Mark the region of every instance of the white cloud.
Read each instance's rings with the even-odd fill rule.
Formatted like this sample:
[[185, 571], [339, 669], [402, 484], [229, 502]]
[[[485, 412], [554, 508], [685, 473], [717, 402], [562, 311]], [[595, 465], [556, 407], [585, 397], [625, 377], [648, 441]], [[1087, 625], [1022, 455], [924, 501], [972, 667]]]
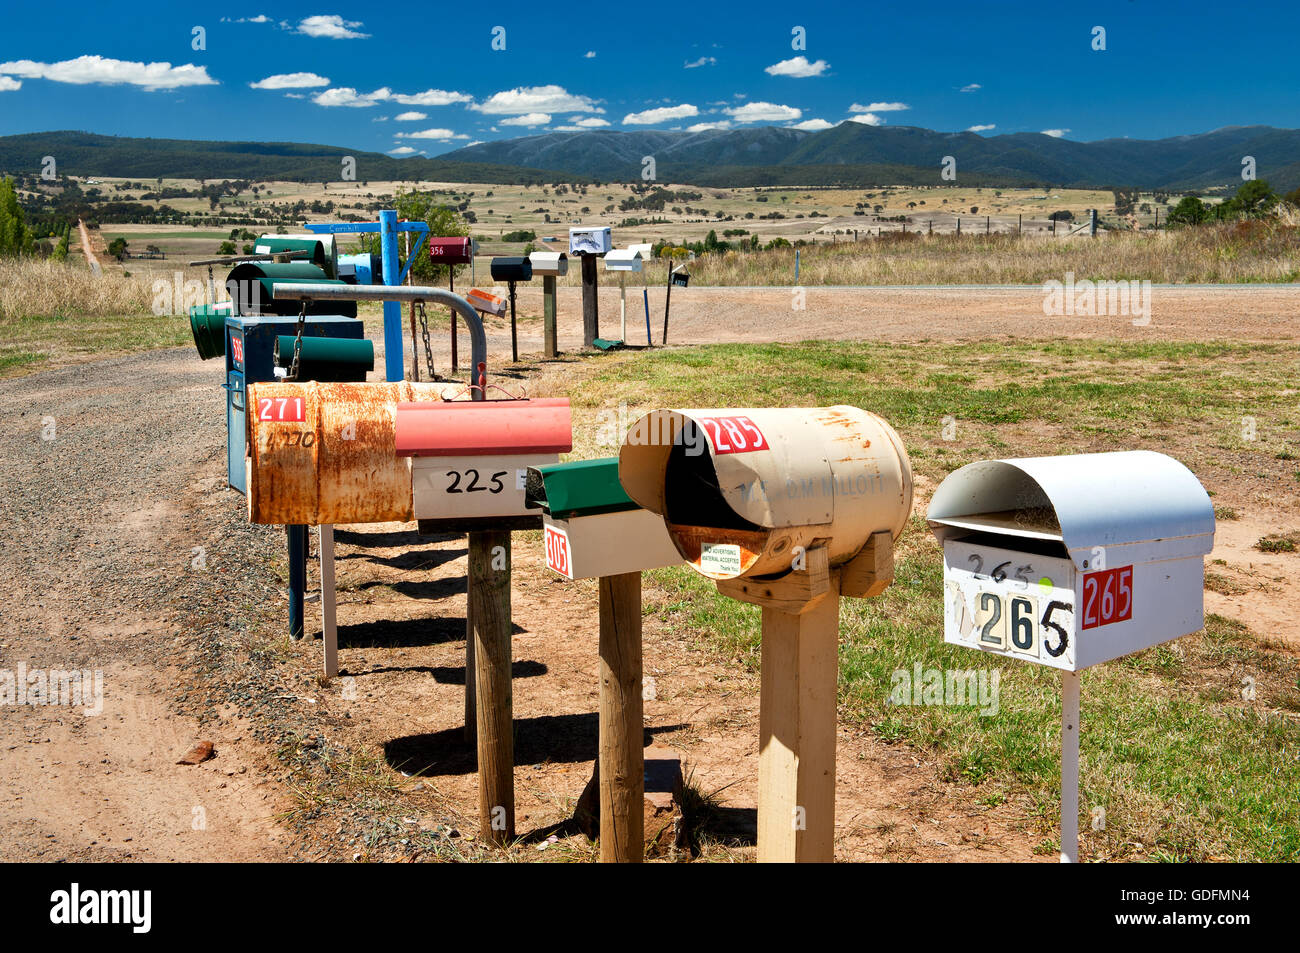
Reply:
[[501, 126], [520, 126], [532, 128], [549, 124], [552, 116], [548, 113], [534, 112], [508, 118], [499, 121]]
[[802, 117], [802, 110], [794, 107], [763, 102], [752, 102], [739, 107], [723, 110], [738, 122], [747, 123], [768, 121], [773, 122], [786, 122], [798, 120]]
[[874, 102], [864, 106], [854, 102], [849, 108], [849, 113], [861, 113], [903, 111], [911, 108], [908, 104], [897, 102]]
[[0, 75], [0, 91], [12, 91], [20, 89], [22, 84], [21, 81], [8, 76]]
[[247, 23], [260, 24], [270, 22], [270, 18], [265, 15], [259, 15], [254, 17], [233, 19], [229, 17], [221, 17], [219, 22], [226, 23]]
[[805, 78], [821, 75], [830, 65], [826, 60], [819, 60], [810, 63], [805, 56], [797, 56], [765, 68], [765, 72], [774, 76], [784, 76], [796, 78]]
[[313, 96], [312, 100], [316, 105], [331, 107], [344, 107], [365, 108], [375, 106], [380, 102], [389, 100], [392, 96], [391, 89], [383, 87], [367, 94], [359, 93], [356, 89], [349, 87], [339, 87], [326, 90]]
[[426, 113], [415, 111], [408, 111], [399, 114], [394, 117], [395, 121], [420, 121], [428, 118]]
[[482, 103], [470, 105], [473, 110], [492, 115], [518, 115], [530, 113], [548, 113], [579, 112], [604, 113], [603, 109], [597, 107], [594, 101], [588, 97], [568, 93], [562, 86], [552, 84], [545, 86], [521, 87], [495, 93]]
[[422, 106], [441, 106], [469, 102], [473, 98], [464, 93], [434, 89], [429, 89], [423, 92], [414, 94], [392, 94], [392, 100], [403, 105]]
[[377, 116], [372, 118], [371, 122], [385, 122], [389, 120], [389, 116]]
[[686, 132], [696, 133], [704, 131], [730, 129], [732, 124], [726, 120], [698, 123], [687, 127]]
[[95, 55], [84, 55], [73, 59], [50, 63], [22, 60], [0, 63], [0, 73], [27, 78], [41, 78], [70, 84], [135, 85], [149, 91], [218, 84], [206, 73], [206, 67], [189, 64], [174, 67], [168, 62], [143, 63], [106, 58]]
[[430, 139], [444, 141], [469, 138], [466, 134], [455, 134], [452, 129], [442, 128], [432, 128], [409, 133], [396, 133], [393, 138], [400, 139]]
[[834, 124], [819, 118], [814, 118], [793, 124], [789, 127], [805, 131], [820, 131], [826, 129], [832, 128]]
[[597, 54], [595, 51], [588, 51], [584, 54], [584, 58], [595, 58]]
[[684, 63], [684, 69], [691, 69], [706, 66], [716, 65], [717, 61], [715, 57], [703, 56], [694, 61]]
[[1048, 129], [1042, 130], [1042, 134], [1055, 138], [1061, 138], [1071, 130], [1067, 128], [1065, 129]]
[[413, 148], [408, 146], [402, 146], [389, 150], [388, 149], [388, 154], [396, 156], [407, 155], [413, 154], [417, 151]]
[[291, 89], [316, 87], [329, 85], [330, 79], [311, 72], [297, 72], [293, 73], [271, 75], [259, 81], [248, 84], [252, 89]]
[[981, 84], [976, 83], [972, 83], [962, 87], [958, 90], [963, 93], [968, 93], [977, 91], [982, 88]]
[[352, 28], [363, 26], [360, 21], [345, 21], [340, 15], [316, 15], [305, 18], [298, 23], [297, 32], [311, 37], [341, 39], [366, 38], [369, 34], [357, 32]]
[[996, 128], [996, 124], [979, 124], [971, 126], [964, 131], [977, 133], [991, 130]]
[[871, 126], [877, 126], [882, 125], [886, 122], [880, 117], [871, 113], [867, 113], [849, 117], [849, 121]]
[[622, 125], [643, 125], [656, 124], [672, 120], [693, 117], [699, 115], [699, 109], [691, 104], [681, 104], [676, 106], [660, 107], [625, 115], [622, 121]]
[[580, 128], [595, 128], [606, 127], [610, 125], [609, 121], [596, 117], [587, 117], [580, 119], [571, 119], [573, 125]]
[[296, 99], [301, 100], [306, 98], [305, 94], [290, 92], [284, 94], [285, 98]]

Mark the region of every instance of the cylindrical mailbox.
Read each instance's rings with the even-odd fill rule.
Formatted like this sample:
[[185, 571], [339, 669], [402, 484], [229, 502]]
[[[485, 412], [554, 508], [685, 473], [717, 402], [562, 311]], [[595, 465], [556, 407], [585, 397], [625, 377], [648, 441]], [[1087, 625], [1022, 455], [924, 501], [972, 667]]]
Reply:
[[374, 383], [262, 382], [248, 387], [249, 466], [248, 501], [250, 522], [261, 524], [294, 524], [317, 525], [412, 520], [412, 487], [410, 459], [396, 455], [395, 423], [397, 403], [441, 400], [443, 385], [406, 382]]
[[528, 257], [494, 257], [491, 261], [490, 266], [491, 276], [494, 281], [516, 282], [529, 281], [532, 277], [532, 265]]
[[852, 406], [821, 408], [662, 410], [643, 416], [629, 430], [619, 455], [619, 478], [631, 499], [662, 516], [679, 553], [697, 570], [713, 580], [780, 574], [793, 569], [797, 549], [826, 545], [832, 567], [854, 558], [874, 532], [889, 531], [897, 540], [911, 512], [913, 486], [910, 462], [898, 434], [880, 417]]
[[[269, 263], [265, 262], [245, 262], [234, 266], [227, 278], [227, 288], [235, 304], [236, 312], [241, 315], [296, 315], [302, 309], [302, 302], [288, 299], [276, 299], [273, 294], [274, 284], [319, 284], [345, 286], [345, 282], [328, 278], [320, 267], [306, 262]], [[339, 314], [356, 318], [356, 301], [329, 300], [307, 302], [307, 315]]]
[[[304, 336], [300, 342], [298, 381], [345, 382], [362, 382], [374, 367], [374, 343], [367, 339], [354, 339]], [[280, 367], [291, 368], [297, 339], [295, 335], [278, 335], [274, 347], [274, 357]]]

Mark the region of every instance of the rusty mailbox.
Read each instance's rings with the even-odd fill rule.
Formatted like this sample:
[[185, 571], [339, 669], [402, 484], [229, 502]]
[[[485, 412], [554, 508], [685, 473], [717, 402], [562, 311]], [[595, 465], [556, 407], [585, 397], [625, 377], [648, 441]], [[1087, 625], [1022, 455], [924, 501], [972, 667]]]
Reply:
[[888, 531], [896, 540], [911, 512], [912, 474], [906, 451], [894, 429], [877, 415], [851, 406], [818, 408], [659, 410], [642, 417], [629, 430], [619, 455], [619, 476], [630, 497], [643, 507], [661, 515], [680, 554], [699, 573], [716, 580], [784, 573], [791, 568], [792, 553], [825, 546], [831, 567], [850, 561], [876, 532]]
[[525, 504], [527, 468], [558, 462], [559, 455], [572, 449], [572, 423], [568, 398], [534, 398], [514, 400], [431, 403], [401, 403], [396, 410], [396, 453], [410, 458], [414, 516], [422, 532], [500, 529], [540, 529], [540, 513]]
[[397, 405], [420, 406], [411, 401], [441, 402], [442, 385], [406, 382], [374, 383], [265, 382], [249, 386], [249, 450], [248, 505], [250, 522], [264, 524], [324, 525], [412, 520], [411, 461], [397, 454], [394, 440]]

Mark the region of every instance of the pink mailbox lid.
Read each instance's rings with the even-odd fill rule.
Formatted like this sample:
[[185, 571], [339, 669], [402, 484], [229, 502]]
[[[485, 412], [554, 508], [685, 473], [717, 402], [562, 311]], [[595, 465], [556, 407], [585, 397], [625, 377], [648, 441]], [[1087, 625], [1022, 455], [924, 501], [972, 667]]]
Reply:
[[395, 446], [398, 456], [466, 456], [565, 453], [572, 450], [572, 424], [569, 398], [531, 398], [519, 400], [399, 403], [396, 410]]

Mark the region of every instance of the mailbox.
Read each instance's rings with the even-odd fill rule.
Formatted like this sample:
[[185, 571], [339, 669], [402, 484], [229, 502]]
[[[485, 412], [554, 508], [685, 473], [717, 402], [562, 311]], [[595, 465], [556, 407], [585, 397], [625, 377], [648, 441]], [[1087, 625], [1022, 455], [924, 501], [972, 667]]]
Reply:
[[975, 462], [953, 473], [936, 490], [927, 513], [928, 525], [944, 547], [945, 641], [1074, 672], [1203, 628], [1204, 555], [1212, 549], [1215, 524], [1212, 502], [1195, 476], [1178, 461], [1153, 451], [1136, 451]]
[[480, 289], [472, 288], [465, 297], [468, 303], [478, 311], [498, 316], [503, 315], [507, 308], [507, 300]]
[[[250, 384], [276, 380], [276, 345], [280, 336], [297, 336], [297, 317], [265, 317], [234, 314], [227, 311], [224, 329], [227, 403], [227, 446], [228, 484], [241, 493], [248, 491], [245, 461], [247, 453], [246, 390]], [[303, 328], [304, 339], [313, 338], [345, 339], [351, 342], [361, 342], [364, 330], [363, 323], [355, 318], [338, 315], [316, 315], [307, 318]]]
[[411, 520], [411, 462], [394, 451], [394, 425], [398, 403], [417, 401], [441, 401], [442, 385], [406, 382], [378, 383], [263, 382], [250, 385], [248, 427], [250, 440], [248, 505], [250, 522], [261, 524], [324, 525]]
[[448, 237], [446, 238], [430, 238], [428, 242], [430, 259], [436, 264], [456, 265], [471, 263], [473, 256], [473, 249], [472, 240], [467, 237]]
[[629, 245], [628, 250], [635, 253], [639, 254], [643, 261], [649, 260], [653, 257], [653, 245], [650, 243], [635, 243]]
[[618, 249], [609, 251], [604, 260], [606, 271], [630, 272], [642, 270], [642, 259], [639, 253], [630, 249], [625, 250]]
[[327, 278], [334, 279], [338, 277], [339, 258], [335, 235], [319, 235], [311, 233], [277, 235], [266, 234], [259, 237], [254, 246], [254, 252], [258, 254], [272, 254], [280, 252], [306, 252], [305, 256], [296, 260], [313, 264], [325, 271]]
[[911, 510], [913, 484], [910, 463], [900, 438], [884, 420], [867, 411], [847, 406], [820, 408], [659, 410], [644, 416], [630, 428], [619, 454], [619, 479], [631, 499], [662, 517], [678, 552], [701, 574], [716, 580], [784, 573], [791, 569], [796, 547], [826, 546], [831, 566], [845, 564], [861, 551], [873, 533], [888, 531], [895, 540], [904, 528]]
[[638, 506], [625, 492], [618, 478], [618, 457], [605, 458], [528, 468], [524, 501], [529, 508], [540, 508], [544, 515], [543, 534], [547, 567], [571, 580], [636, 572], [678, 564], [683, 562], [660, 516]]
[[[227, 281], [236, 313], [242, 315], [296, 315], [302, 310], [303, 302], [273, 297], [274, 284], [323, 284], [344, 286], [346, 282], [328, 277], [322, 268], [306, 262], [269, 263], [265, 262], [241, 262], [230, 271]], [[356, 301], [327, 300], [306, 302], [306, 313], [310, 315], [331, 314], [356, 318]]]
[[350, 284], [365, 285], [382, 284], [382, 259], [380, 255], [367, 253], [339, 255], [339, 278]]
[[568, 258], [565, 252], [533, 252], [528, 256], [532, 266], [532, 270], [535, 275], [550, 276], [563, 276], [567, 274], [568, 268]]
[[569, 255], [579, 254], [602, 255], [607, 254], [612, 248], [611, 229], [607, 227], [577, 227], [569, 229]]
[[421, 532], [449, 531], [456, 532], [484, 529], [535, 529], [541, 526], [540, 511], [526, 507], [525, 496], [527, 468], [558, 462], [558, 454], [572, 450], [571, 414], [568, 398], [399, 404], [396, 414], [396, 453], [412, 458], [411, 467], [414, 518], [419, 519]]
[[529, 281], [532, 277], [532, 266], [528, 257], [493, 257], [490, 264], [491, 276], [494, 281], [515, 282]]

